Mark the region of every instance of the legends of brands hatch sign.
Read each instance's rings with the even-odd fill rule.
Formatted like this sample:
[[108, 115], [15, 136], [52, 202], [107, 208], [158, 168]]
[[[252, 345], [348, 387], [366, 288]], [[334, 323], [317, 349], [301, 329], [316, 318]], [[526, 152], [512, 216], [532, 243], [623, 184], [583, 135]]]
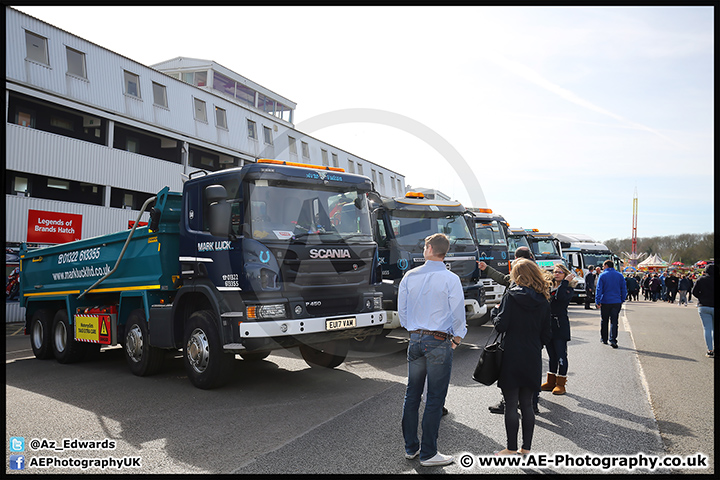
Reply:
[[81, 239], [82, 229], [82, 215], [57, 212], [52, 212], [33, 210], [28, 210], [28, 225], [27, 242], [32, 243], [47, 243], [58, 244], [65, 243]]

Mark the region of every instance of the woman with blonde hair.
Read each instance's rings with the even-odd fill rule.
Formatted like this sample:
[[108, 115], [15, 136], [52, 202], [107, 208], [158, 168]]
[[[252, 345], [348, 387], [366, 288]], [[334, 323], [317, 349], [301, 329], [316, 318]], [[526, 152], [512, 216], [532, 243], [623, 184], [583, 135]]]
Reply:
[[566, 393], [565, 387], [567, 378], [568, 365], [567, 352], [567, 343], [570, 339], [570, 326], [568, 314], [568, 307], [573, 295], [573, 289], [569, 283], [574, 276], [563, 264], [558, 264], [553, 269], [553, 284], [551, 292], [551, 320], [552, 338], [550, 342], [546, 344], [549, 360], [549, 370], [547, 374], [547, 381], [541, 385], [541, 391], [550, 391], [556, 395], [561, 395]]
[[[542, 349], [551, 339], [550, 312], [550, 284], [535, 262], [521, 258], [512, 263], [511, 281], [515, 284], [502, 299], [498, 313], [494, 320], [496, 331], [505, 333], [504, 342], [504, 351], [498, 386], [502, 391], [506, 403], [504, 415], [507, 438], [507, 448], [495, 454], [502, 455], [518, 453], [525, 454], [530, 452], [535, 421], [535, 416], [532, 404], [533, 395], [540, 390], [540, 379], [542, 372]], [[520, 424], [517, 411], [518, 403], [522, 414], [522, 448], [518, 451], [517, 437]]]

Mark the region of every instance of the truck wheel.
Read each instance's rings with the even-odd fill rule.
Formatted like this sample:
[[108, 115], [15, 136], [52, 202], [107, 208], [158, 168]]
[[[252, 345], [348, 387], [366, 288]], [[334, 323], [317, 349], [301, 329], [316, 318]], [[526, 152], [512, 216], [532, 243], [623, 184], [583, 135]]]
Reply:
[[154, 374], [158, 372], [162, 365], [164, 356], [164, 350], [151, 346], [149, 341], [148, 328], [144, 313], [142, 309], [136, 309], [130, 313], [125, 329], [124, 348], [125, 355], [129, 368], [134, 375], [139, 376], [146, 376]]
[[30, 336], [31, 344], [34, 354], [37, 359], [48, 359], [53, 357], [53, 353], [51, 345], [51, 336], [53, 319], [51, 310], [46, 309], [40, 309], [33, 314], [30, 324]]
[[81, 360], [85, 352], [86, 345], [80, 342], [76, 342], [74, 338], [73, 326], [69, 324], [67, 312], [64, 308], [57, 311], [54, 317], [53, 323], [51, 344], [53, 353], [58, 362], [64, 364], [73, 363]]
[[221, 338], [218, 333], [214, 314], [208, 310], [201, 310], [193, 313], [189, 318], [185, 327], [183, 357], [187, 373], [190, 380], [197, 388], [210, 389], [224, 385], [229, 380], [234, 364], [234, 354], [223, 353]]
[[348, 340], [337, 340], [311, 346], [303, 344], [299, 348], [303, 359], [312, 367], [334, 368], [340, 365], [346, 358], [349, 348], [349, 344]]

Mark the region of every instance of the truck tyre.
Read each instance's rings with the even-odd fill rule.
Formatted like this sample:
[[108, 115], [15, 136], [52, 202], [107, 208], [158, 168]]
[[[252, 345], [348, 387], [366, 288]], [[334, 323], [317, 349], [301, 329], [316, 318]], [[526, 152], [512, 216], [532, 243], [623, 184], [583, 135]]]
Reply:
[[51, 345], [53, 317], [52, 311], [45, 309], [40, 309], [33, 314], [30, 324], [30, 337], [32, 349], [37, 359], [48, 359], [53, 358], [53, 353]]
[[67, 312], [64, 308], [57, 311], [54, 317], [53, 323], [51, 344], [53, 353], [57, 361], [63, 364], [74, 363], [82, 359], [84, 355], [86, 345], [80, 342], [76, 342], [74, 338], [73, 326], [69, 324]]
[[349, 348], [349, 344], [348, 340], [337, 340], [311, 346], [304, 344], [299, 347], [303, 359], [312, 367], [334, 368], [340, 365], [346, 358]]
[[224, 352], [221, 340], [217, 330], [215, 316], [212, 311], [202, 310], [193, 313], [186, 323], [183, 346], [183, 359], [189, 379], [197, 388], [210, 389], [221, 386], [228, 382], [234, 363], [235, 356]]
[[151, 346], [149, 340], [148, 327], [143, 309], [136, 309], [130, 313], [125, 329], [125, 335], [123, 343], [123, 348], [130, 371], [137, 376], [147, 376], [152, 375], [158, 372], [162, 365], [165, 353], [164, 350]]

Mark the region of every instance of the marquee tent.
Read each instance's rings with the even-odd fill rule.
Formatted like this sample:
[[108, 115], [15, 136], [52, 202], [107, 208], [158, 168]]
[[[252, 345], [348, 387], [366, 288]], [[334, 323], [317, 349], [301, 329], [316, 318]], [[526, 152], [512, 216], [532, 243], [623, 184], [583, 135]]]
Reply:
[[668, 266], [668, 262], [662, 260], [660, 256], [656, 254], [654, 254], [649, 257], [643, 261], [638, 264], [638, 268], [665, 268]]

